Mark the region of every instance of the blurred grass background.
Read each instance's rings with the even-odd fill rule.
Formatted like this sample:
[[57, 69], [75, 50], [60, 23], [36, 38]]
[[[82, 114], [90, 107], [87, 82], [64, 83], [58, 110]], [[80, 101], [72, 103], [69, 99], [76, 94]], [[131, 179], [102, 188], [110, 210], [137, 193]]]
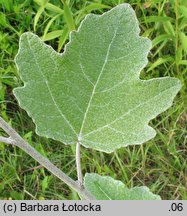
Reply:
[[[17, 52], [19, 38], [22, 33], [28, 31], [34, 32], [59, 52], [63, 52], [64, 45], [68, 42], [69, 32], [78, 28], [82, 19], [89, 13], [101, 14], [118, 4], [126, 2], [131, 4], [135, 11], [140, 23], [141, 35], [148, 37], [152, 40], [152, 49], [148, 57], [149, 63], [141, 74], [141, 79], [148, 79], [156, 77], [171, 76], [179, 78], [183, 84], [183, 87], [175, 99], [172, 107], [151, 121], [150, 125], [156, 129], [158, 136], [142, 145], [122, 148], [111, 154], [107, 154], [82, 147], [81, 151], [82, 155], [81, 159], [83, 172], [94, 172], [104, 175], [108, 175], [125, 183], [128, 187], [146, 185], [155, 193], [159, 194], [164, 199], [187, 199], [187, 155], [186, 134], [187, 113], [185, 108], [187, 100], [185, 91], [187, 75], [187, 0], [131, 0], [127, 1], [121, 0], [95, 0], [91, 1], [81, 0], [70, 1], [60, 0], [0, 0], [0, 110], [1, 116], [15, 128], [17, 132], [41, 153], [47, 157], [56, 165], [73, 178], [76, 179], [75, 155], [75, 146], [66, 146], [56, 141], [37, 136], [34, 131], [34, 125], [25, 111], [20, 108], [12, 93], [12, 88], [22, 85], [14, 63], [14, 58]], [[78, 199], [77, 194], [43, 168], [29, 156], [19, 149], [0, 142], [0, 199]], [[4, 135], [3, 131], [0, 131], [0, 135]]]

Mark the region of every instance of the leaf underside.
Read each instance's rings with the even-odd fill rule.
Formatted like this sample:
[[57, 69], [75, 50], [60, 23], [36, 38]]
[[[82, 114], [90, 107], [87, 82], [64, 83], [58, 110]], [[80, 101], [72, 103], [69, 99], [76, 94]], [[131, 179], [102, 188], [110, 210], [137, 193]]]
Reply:
[[31, 33], [25, 33], [21, 36], [19, 52], [16, 57], [16, 64], [21, 78], [25, 85], [14, 89], [14, 93], [19, 102], [20, 106], [27, 111], [35, 123], [37, 134], [60, 141], [66, 144], [74, 144], [78, 141], [84, 146], [106, 152], [111, 152], [120, 147], [135, 144], [140, 144], [154, 137], [156, 131], [148, 125], [149, 121], [171, 106], [173, 99], [179, 90], [181, 85], [178, 79], [169, 77], [146, 80], [139, 80], [140, 71], [144, 68], [147, 63], [147, 55], [151, 47], [151, 41], [147, 38], [139, 36], [140, 31], [135, 13], [131, 7], [127, 4], [122, 4], [101, 15], [87, 15], [76, 32], [71, 32], [70, 37], [70, 42], [66, 45], [64, 53], [60, 54], [56, 52], [49, 46], [45, 44], [35, 35]]
[[114, 179], [108, 176], [101, 176], [97, 174], [91, 173], [86, 173], [85, 177], [84, 178], [84, 185], [86, 189], [87, 190], [98, 200], [161, 200], [160, 196], [153, 194], [146, 186], [136, 187], [129, 189], [120, 181]]

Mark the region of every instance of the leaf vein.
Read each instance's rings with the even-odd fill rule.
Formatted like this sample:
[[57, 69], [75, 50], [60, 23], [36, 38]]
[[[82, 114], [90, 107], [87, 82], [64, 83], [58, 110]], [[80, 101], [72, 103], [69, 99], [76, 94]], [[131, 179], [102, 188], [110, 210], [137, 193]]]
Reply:
[[106, 64], [108, 60], [109, 55], [111, 47], [111, 46], [113, 43], [115, 39], [117, 32], [118, 28], [116, 28], [116, 29], [113, 36], [111, 41], [108, 47], [105, 58], [103, 65], [100, 72], [97, 80], [93, 88], [90, 99], [88, 103], [88, 105], [83, 119], [81, 127], [79, 134], [79, 136], [77, 137], [81, 138], [82, 136], [82, 132], [85, 122], [87, 116], [92, 100], [95, 93], [96, 88], [99, 82], [105, 68]]
[[176, 88], [176, 86], [173, 86], [161, 92], [155, 96], [149, 99], [143, 103], [138, 104], [137, 106], [132, 109], [129, 110], [119, 117], [114, 120], [108, 124], [98, 128], [98, 129], [92, 131], [84, 135], [83, 137], [85, 137], [89, 135], [97, 132], [107, 127], [108, 127], [124, 117], [128, 115], [132, 112], [136, 110], [140, 107], [151, 101], [152, 99], [156, 99], [155, 98], [160, 96], [161, 94], [162, 96], [162, 93], [167, 91], [172, 88]]
[[[39, 64], [38, 63], [37, 59], [36, 59], [34, 54], [33, 56], [33, 52], [31, 46], [29, 38], [28, 40], [28, 44], [32, 54], [34, 60], [39, 70], [39, 71], [43, 78], [46, 85], [47, 89], [54, 104], [56, 108], [60, 115], [66, 122], [75, 134], [77, 135], [77, 134], [73, 127], [69, 121], [62, 112], [59, 107], [55, 99], [48, 83], [48, 81], [45, 76], [41, 69]], [[52, 58], [51, 58], [54, 63], [55, 63], [55, 68], [56, 66], [56, 64]]]

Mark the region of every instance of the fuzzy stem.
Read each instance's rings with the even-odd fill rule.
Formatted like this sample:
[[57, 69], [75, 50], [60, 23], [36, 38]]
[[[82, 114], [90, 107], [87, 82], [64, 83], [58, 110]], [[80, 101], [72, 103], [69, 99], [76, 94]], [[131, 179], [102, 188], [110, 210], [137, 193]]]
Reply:
[[95, 198], [91, 195], [89, 193], [86, 189], [82, 187], [75, 181], [68, 176], [58, 168], [46, 158], [44, 157], [39, 153], [23, 139], [19, 135], [16, 131], [12, 128], [0, 117], [0, 126], [10, 137], [11, 138], [1, 137], [1, 141], [6, 142], [4, 143], [12, 144], [12, 143], [16, 146], [20, 148], [28, 154], [33, 158], [57, 177], [64, 182], [73, 189], [80, 194], [80, 196], [87, 200], [94, 200]]
[[0, 137], [0, 142], [6, 143], [9, 144], [14, 144], [14, 141], [10, 138], [4, 137]]
[[81, 187], [83, 184], [83, 180], [81, 167], [80, 156], [80, 144], [81, 143], [77, 142], [76, 147], [76, 164], [77, 172], [78, 182], [80, 185]]

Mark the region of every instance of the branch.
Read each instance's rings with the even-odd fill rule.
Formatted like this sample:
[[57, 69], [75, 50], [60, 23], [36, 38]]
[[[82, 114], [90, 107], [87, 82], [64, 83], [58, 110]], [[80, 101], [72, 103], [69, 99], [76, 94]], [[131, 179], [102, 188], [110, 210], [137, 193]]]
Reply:
[[87, 190], [82, 187], [75, 181], [68, 176], [58, 168], [46, 158], [44, 157], [39, 153], [22, 138], [16, 131], [12, 128], [0, 117], [0, 127], [11, 137], [9, 138], [1, 137], [1, 141], [10, 144], [14, 143], [13, 144], [20, 148], [28, 154], [33, 158], [57, 177], [64, 182], [69, 186], [79, 193], [79, 195], [87, 200], [95, 200], [95, 198], [91, 195], [89, 194]]
[[14, 141], [10, 138], [4, 137], [0, 137], [0, 142], [6, 143], [9, 144], [14, 144]]

